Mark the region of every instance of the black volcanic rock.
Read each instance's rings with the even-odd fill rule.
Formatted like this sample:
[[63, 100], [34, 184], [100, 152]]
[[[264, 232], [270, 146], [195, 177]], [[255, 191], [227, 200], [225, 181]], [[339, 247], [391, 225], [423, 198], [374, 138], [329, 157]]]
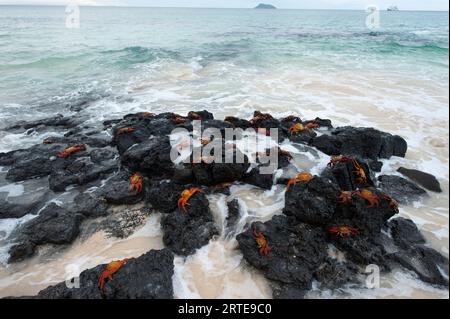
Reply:
[[198, 193], [189, 199], [189, 206], [186, 206], [186, 212], [177, 209], [173, 212], [163, 217], [161, 223], [164, 232], [163, 241], [165, 246], [176, 254], [186, 256], [194, 253], [196, 249], [200, 248], [207, 244], [211, 240], [214, 235], [219, 235], [218, 230], [214, 222], [212, 214], [209, 208], [209, 203], [204, 193]]
[[380, 131], [373, 128], [358, 128], [347, 126], [337, 128], [329, 134], [324, 134], [315, 138], [311, 141], [311, 145], [317, 148], [328, 155], [352, 155], [375, 160], [378, 158], [389, 158], [392, 156], [404, 157], [407, 150], [407, 144], [405, 140], [399, 136]]
[[106, 201], [102, 198], [98, 197], [93, 194], [87, 193], [81, 193], [74, 198], [74, 204], [71, 211], [77, 214], [81, 214], [87, 218], [94, 218], [101, 217], [107, 215], [107, 209], [108, 207]]
[[325, 225], [332, 220], [336, 210], [337, 204], [337, 200], [336, 199], [339, 194], [339, 189], [336, 184], [325, 178], [315, 176], [308, 184], [298, 183], [290, 187], [285, 196], [285, 206], [283, 212], [285, 215], [294, 217], [299, 222], [307, 223], [315, 225]]
[[79, 185], [83, 185], [107, 176], [117, 170], [117, 161], [113, 159], [106, 159], [105, 161], [98, 164], [93, 162], [90, 157], [82, 157], [72, 160], [64, 161], [59, 169], [52, 170], [49, 179], [49, 183], [50, 189], [56, 192], [64, 192], [67, 186], [75, 184]]
[[[359, 158], [355, 158], [356, 162], [352, 161], [342, 163], [338, 163], [331, 167], [327, 167], [321, 175], [329, 178], [337, 182], [341, 190], [349, 191], [370, 186], [375, 186], [372, 174], [367, 163]], [[363, 171], [366, 178], [366, 183], [362, 182], [360, 179], [359, 173], [357, 172], [360, 167]], [[356, 166], [359, 165], [359, 168]]]
[[16, 262], [32, 256], [35, 251], [35, 247], [40, 245], [49, 244], [61, 245], [71, 243], [78, 235], [81, 222], [84, 217], [80, 214], [73, 213], [51, 202], [45, 209], [41, 211], [37, 217], [27, 222], [14, 231], [13, 237], [15, 243], [9, 250], [10, 257], [9, 262]]
[[379, 187], [397, 201], [401, 203], [407, 203], [418, 199], [422, 196], [427, 195], [426, 191], [419, 187], [415, 184], [399, 176], [391, 175], [382, 175], [378, 177]]
[[174, 164], [170, 158], [171, 146], [169, 138], [166, 136], [161, 136], [159, 137], [155, 137], [145, 140], [145, 141], [130, 148], [121, 156], [122, 164], [128, 168], [132, 172], [139, 172], [152, 178], [159, 177], [172, 177], [174, 172]]
[[131, 190], [130, 187], [129, 174], [121, 173], [109, 179], [103, 186], [98, 188], [95, 192], [96, 196], [104, 199], [107, 203], [115, 205], [119, 205], [123, 204], [130, 205], [135, 204], [141, 201], [144, 197], [146, 185], [146, 181], [144, 179], [143, 185], [143, 189], [139, 194], [135, 190]]
[[181, 194], [186, 188], [185, 186], [173, 182], [168, 180], [164, 180], [160, 181], [155, 181], [151, 182], [147, 188], [146, 197], [146, 201], [151, 204], [153, 208], [163, 213], [169, 214], [170, 213], [177, 209], [177, 205], [178, 200], [181, 196]]
[[100, 276], [106, 265], [100, 265], [94, 268], [83, 271], [80, 275], [80, 288], [67, 288], [66, 283], [63, 282], [40, 291], [35, 298], [42, 299], [168, 299], [173, 298], [173, 294], [172, 277], [174, 273], [173, 254], [167, 249], [157, 251], [153, 250], [137, 258], [132, 258], [117, 272], [113, 275], [113, 279], [106, 282], [103, 292], [98, 288], [98, 281]]
[[401, 218], [403, 217], [399, 217], [389, 221], [388, 226], [390, 230], [391, 235], [395, 243], [399, 246], [403, 248], [408, 248], [414, 245], [419, 244], [425, 244], [425, 239], [413, 221], [409, 219]]
[[240, 207], [238, 199], [234, 199], [234, 200], [227, 202], [228, 214], [226, 220], [226, 226], [229, 232], [230, 230], [234, 228], [239, 220], [240, 216]]
[[402, 167], [401, 166], [398, 170], [401, 174], [407, 177], [420, 185], [426, 189], [435, 192], [441, 193], [442, 191], [440, 184], [436, 177], [430, 174], [417, 170], [413, 169], [409, 169]]
[[448, 288], [449, 283], [448, 279], [449, 271], [449, 260], [436, 251], [423, 245], [417, 245], [408, 249], [399, 251], [391, 255], [391, 259], [407, 269], [415, 272], [422, 281], [427, 282], [431, 284], [443, 286]]
[[[310, 289], [314, 279], [313, 274], [317, 269], [325, 260], [327, 256], [327, 245], [323, 231], [304, 223], [294, 224], [288, 220], [286, 216], [279, 215], [274, 217], [269, 222], [263, 223], [257, 222], [252, 224], [250, 228], [237, 236], [237, 241], [246, 261], [257, 269], [261, 270], [265, 277], [275, 282], [284, 288], [277, 294], [279, 298], [291, 295], [295, 291], [294, 295], [298, 297], [302, 295], [301, 292]], [[258, 232], [262, 232], [268, 242], [271, 252], [266, 256], [261, 255], [253, 234], [254, 227]], [[287, 294], [286, 289], [292, 292]]]

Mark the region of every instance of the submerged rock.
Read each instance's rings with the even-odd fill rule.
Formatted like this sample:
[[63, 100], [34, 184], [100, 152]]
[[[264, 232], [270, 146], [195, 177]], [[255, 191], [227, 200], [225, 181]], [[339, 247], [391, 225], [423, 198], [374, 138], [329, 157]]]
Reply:
[[80, 288], [68, 288], [65, 282], [47, 288], [39, 292], [35, 298], [42, 299], [168, 299], [173, 298], [173, 294], [172, 277], [174, 273], [173, 254], [167, 249], [161, 250], [152, 250], [145, 254], [137, 258], [132, 258], [118, 271], [113, 275], [113, 279], [106, 282], [103, 291], [99, 289], [98, 284], [99, 278], [106, 265], [100, 265], [94, 268], [83, 271], [79, 276], [80, 284]]
[[417, 170], [413, 169], [409, 169], [402, 167], [401, 166], [398, 170], [401, 174], [409, 178], [420, 185], [428, 190], [435, 192], [441, 193], [442, 191], [440, 184], [436, 177], [430, 174]]
[[[19, 184], [10, 184], [3, 187], [4, 191], [0, 190], [0, 219], [11, 218], [20, 218], [28, 214], [35, 214], [43, 206], [50, 195], [48, 190], [46, 187], [47, 181], [43, 179], [42, 180], [36, 179], [23, 182]], [[14, 194], [15, 189], [23, 194]]]
[[402, 266], [411, 271], [415, 272], [422, 281], [437, 285], [448, 287], [449, 283], [448, 279], [449, 269], [449, 260], [436, 251], [428, 247], [421, 245], [416, 245], [406, 250], [402, 250], [391, 255], [391, 258]]

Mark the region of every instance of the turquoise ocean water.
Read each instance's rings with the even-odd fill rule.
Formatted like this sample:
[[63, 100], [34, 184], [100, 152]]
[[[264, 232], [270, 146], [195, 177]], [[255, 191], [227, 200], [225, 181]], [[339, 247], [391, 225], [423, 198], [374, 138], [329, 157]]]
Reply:
[[[216, 74], [217, 78], [195, 79], [182, 83], [212, 94], [239, 91], [243, 84], [235, 78], [251, 74], [255, 77], [266, 72], [281, 73], [287, 69], [320, 74], [337, 75], [345, 71], [360, 74], [377, 71], [426, 77], [438, 81], [448, 78], [448, 12], [381, 12], [381, 27], [375, 34], [365, 27], [365, 11], [342, 11], [213, 9], [117, 8], [81, 7], [81, 29], [65, 29], [65, 7], [26, 7], [0, 6], [0, 109], [19, 104], [43, 113], [47, 104], [52, 111], [64, 104], [76, 103], [76, 98], [130, 97], [129, 87], [146, 78], [153, 69], [174, 63], [193, 66], [194, 70], [221, 64], [236, 67]], [[13, 110], [2, 115], [7, 118], [15, 114]], [[154, 107], [165, 106], [154, 101]], [[213, 101], [208, 106], [220, 106]]]

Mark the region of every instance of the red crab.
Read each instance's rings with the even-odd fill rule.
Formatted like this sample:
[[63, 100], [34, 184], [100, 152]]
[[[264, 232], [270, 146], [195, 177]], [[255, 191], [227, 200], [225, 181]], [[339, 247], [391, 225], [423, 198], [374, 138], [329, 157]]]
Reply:
[[328, 229], [328, 233], [329, 233], [336, 236], [336, 238], [348, 238], [356, 236], [360, 233], [359, 232], [357, 229], [350, 226], [336, 226]]
[[354, 161], [354, 166], [355, 170], [354, 173], [356, 178], [356, 182], [360, 184], [366, 184], [367, 182], [367, 177], [364, 169], [356, 159]]
[[351, 191], [341, 191], [341, 192], [338, 198], [338, 202], [342, 204], [348, 204], [352, 202], [352, 198], [353, 192]]
[[369, 206], [367, 207], [371, 208], [379, 205], [380, 198], [373, 192], [367, 189], [361, 189], [363, 190], [358, 190], [353, 192], [352, 195], [358, 196], [359, 197], [369, 202]]
[[181, 194], [181, 196], [178, 201], [178, 207], [180, 210], [181, 211], [187, 212], [186, 207], [184, 206], [188, 205], [189, 206], [190, 204], [188, 202], [191, 197], [197, 193], [202, 192], [204, 192], [199, 188], [194, 187], [183, 191]]
[[80, 144], [76, 145], [69, 147], [62, 151], [57, 153], [57, 156], [60, 158], [66, 158], [78, 152], [87, 150], [86, 149], [86, 146], [83, 144]]
[[141, 193], [143, 186], [143, 177], [140, 173], [136, 173], [130, 177], [130, 191], [135, 191], [137, 195], [138, 194]]
[[292, 125], [288, 130], [288, 132], [292, 135], [297, 134], [301, 132], [306, 131], [320, 127], [319, 124], [313, 123], [315, 122], [311, 122], [305, 125], [301, 123], [297, 123]]
[[253, 229], [252, 234], [258, 246], [259, 250], [261, 256], [266, 256], [270, 253], [271, 249], [269, 245], [267, 240], [262, 232], [258, 232], [256, 229], [256, 227], [253, 227]]
[[112, 276], [124, 266], [130, 260], [128, 259], [122, 259], [124, 260], [113, 261], [108, 264], [105, 268], [105, 269], [101, 274], [99, 278], [98, 285], [98, 287], [102, 290], [103, 290], [105, 283], [105, 282], [107, 278], [110, 282], [112, 280]]
[[303, 173], [300, 173], [295, 177], [289, 180], [287, 185], [286, 192], [290, 189], [291, 186], [296, 184], [298, 182], [305, 184], [312, 180], [314, 178], [312, 174], [305, 172], [301, 172]]
[[131, 127], [123, 127], [125, 128], [120, 128], [117, 132], [117, 136], [120, 136], [125, 134], [129, 134], [135, 132], [135, 128]]

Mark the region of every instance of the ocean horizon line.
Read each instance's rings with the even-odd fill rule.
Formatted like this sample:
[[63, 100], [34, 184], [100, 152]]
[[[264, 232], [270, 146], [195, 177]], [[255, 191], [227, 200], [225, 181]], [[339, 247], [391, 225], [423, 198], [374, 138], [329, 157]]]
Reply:
[[[209, 10], [213, 9], [222, 10], [256, 10], [256, 7], [199, 7], [191, 6], [193, 7], [173, 6], [136, 6], [114, 5], [94, 5], [84, 4], [82, 5], [78, 5], [79, 7], [94, 8], [137, 8], [160, 9], [204, 9]], [[292, 10], [293, 11], [365, 11], [366, 8], [355, 9], [335, 8], [326, 8], [328, 9], [320, 8], [280, 8], [278, 7], [274, 10], [262, 9], [258, 9], [258, 11], [284, 11]], [[38, 4], [40, 5], [32, 4], [0, 4], [0, 7], [66, 7], [66, 5], [58, 4]], [[407, 9], [402, 9], [398, 11], [401, 12], [449, 12], [449, 10], [429, 10]], [[384, 8], [380, 11], [388, 11], [387, 8]]]

